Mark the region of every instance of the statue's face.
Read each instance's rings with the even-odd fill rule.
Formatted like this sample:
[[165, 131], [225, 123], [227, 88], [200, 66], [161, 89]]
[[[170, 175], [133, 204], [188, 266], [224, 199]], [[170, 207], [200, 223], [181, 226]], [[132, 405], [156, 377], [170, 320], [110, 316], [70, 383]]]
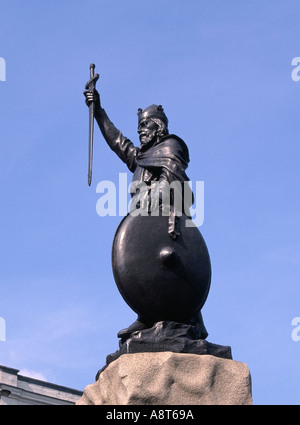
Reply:
[[150, 119], [145, 119], [139, 123], [138, 130], [140, 142], [142, 147], [144, 147], [152, 141], [156, 135], [156, 134], [158, 127], [156, 123]]

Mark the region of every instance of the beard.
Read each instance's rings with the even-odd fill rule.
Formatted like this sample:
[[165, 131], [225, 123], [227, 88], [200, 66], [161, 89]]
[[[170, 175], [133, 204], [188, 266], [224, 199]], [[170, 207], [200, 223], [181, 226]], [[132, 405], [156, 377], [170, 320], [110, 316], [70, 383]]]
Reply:
[[155, 130], [150, 132], [146, 131], [140, 134], [139, 139], [140, 137], [140, 148], [143, 150], [145, 150], [149, 148], [153, 144], [157, 137], [157, 131], [155, 128]]

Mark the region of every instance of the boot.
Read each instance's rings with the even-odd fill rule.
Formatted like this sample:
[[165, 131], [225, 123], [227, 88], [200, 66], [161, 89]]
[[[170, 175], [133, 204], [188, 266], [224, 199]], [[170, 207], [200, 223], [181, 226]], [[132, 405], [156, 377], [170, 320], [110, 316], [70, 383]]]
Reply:
[[142, 330], [147, 329], [152, 327], [154, 323], [150, 321], [142, 316], [138, 315], [137, 320], [128, 327], [118, 332], [117, 336], [122, 339], [122, 343], [129, 337], [131, 333]]

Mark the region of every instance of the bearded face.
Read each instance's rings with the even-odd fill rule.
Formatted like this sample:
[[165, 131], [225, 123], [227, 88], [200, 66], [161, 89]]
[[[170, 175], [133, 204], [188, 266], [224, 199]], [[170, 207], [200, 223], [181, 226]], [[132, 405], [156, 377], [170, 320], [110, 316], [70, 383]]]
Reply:
[[146, 148], [146, 146], [150, 144], [153, 141], [157, 134], [158, 126], [153, 120], [149, 119], [145, 119], [140, 122], [138, 128], [138, 132], [141, 145], [141, 148]]

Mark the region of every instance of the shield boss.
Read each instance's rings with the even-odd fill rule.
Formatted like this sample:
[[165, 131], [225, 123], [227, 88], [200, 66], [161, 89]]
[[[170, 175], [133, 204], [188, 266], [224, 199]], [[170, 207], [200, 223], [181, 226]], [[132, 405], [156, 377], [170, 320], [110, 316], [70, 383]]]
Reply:
[[180, 234], [174, 241], [168, 234], [168, 217], [157, 216], [137, 216], [127, 215], [121, 222], [115, 234], [112, 250], [112, 264], [115, 281], [122, 296], [128, 305], [138, 314], [155, 322], [165, 320], [183, 322], [189, 320], [195, 313], [201, 309], [208, 295], [211, 278], [211, 267], [209, 255], [205, 242], [198, 228], [186, 226], [186, 216], [177, 217], [176, 228]]

